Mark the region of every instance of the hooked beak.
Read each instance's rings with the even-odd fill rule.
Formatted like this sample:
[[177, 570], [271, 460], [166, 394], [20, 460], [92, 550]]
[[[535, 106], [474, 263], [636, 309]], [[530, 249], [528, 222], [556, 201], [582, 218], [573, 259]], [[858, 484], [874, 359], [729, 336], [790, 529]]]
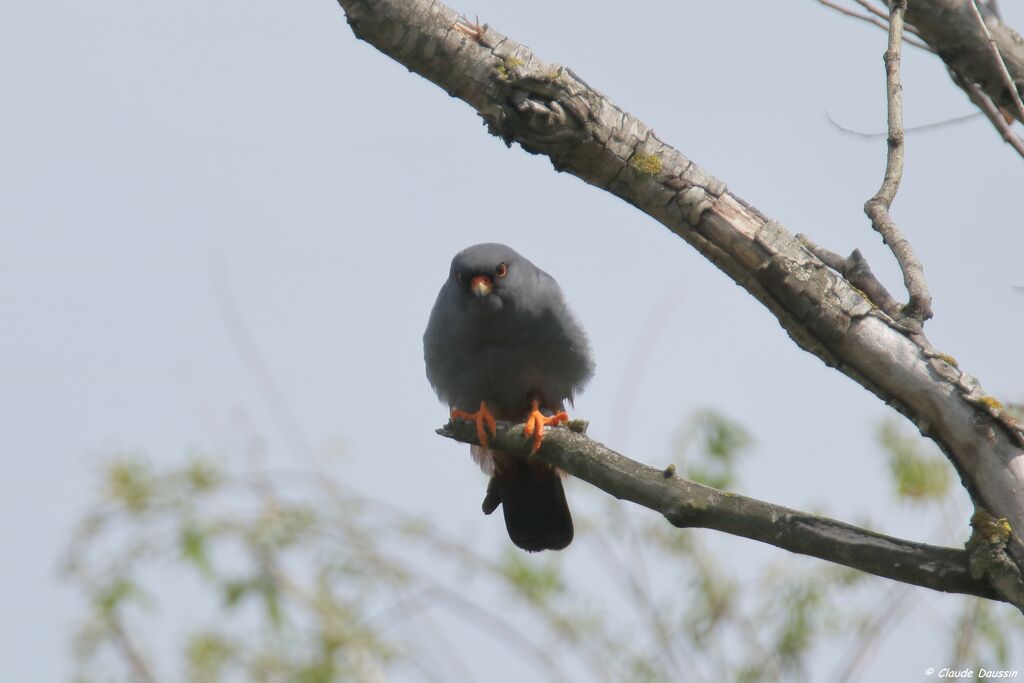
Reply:
[[470, 289], [475, 295], [482, 298], [490, 294], [493, 288], [493, 284], [488, 276], [478, 275], [471, 279]]

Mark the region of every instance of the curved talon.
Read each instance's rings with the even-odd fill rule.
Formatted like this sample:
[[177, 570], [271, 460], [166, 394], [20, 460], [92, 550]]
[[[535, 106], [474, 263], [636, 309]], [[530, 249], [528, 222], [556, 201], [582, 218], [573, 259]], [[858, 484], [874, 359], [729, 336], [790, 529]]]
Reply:
[[489, 441], [485, 427], [490, 429], [491, 434], [496, 436], [496, 424], [495, 419], [487, 407], [485, 401], [481, 401], [480, 407], [478, 411], [471, 413], [453, 408], [451, 410], [450, 419], [463, 419], [474, 421], [476, 425], [478, 439], [482, 447], [487, 448]]
[[561, 411], [549, 417], [542, 414], [539, 409], [539, 404], [537, 400], [532, 400], [532, 408], [524, 428], [524, 436], [528, 438], [532, 436], [533, 440], [533, 446], [531, 450], [531, 455], [539, 450], [543, 437], [544, 425], [555, 425], [568, 422], [569, 418], [565, 411]]

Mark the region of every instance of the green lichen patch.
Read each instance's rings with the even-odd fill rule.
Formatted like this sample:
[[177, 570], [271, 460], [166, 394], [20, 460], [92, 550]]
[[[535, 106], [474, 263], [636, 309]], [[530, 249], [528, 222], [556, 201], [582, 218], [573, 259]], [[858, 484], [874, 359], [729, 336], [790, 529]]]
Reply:
[[509, 80], [512, 78], [513, 72], [517, 67], [524, 65], [523, 61], [514, 57], [510, 57], [502, 60], [502, 62], [495, 68], [500, 78], [504, 80]]
[[1008, 542], [1012, 529], [1010, 524], [1006, 518], [996, 518], [991, 514], [985, 510], [979, 509], [972, 516], [970, 521], [975, 533], [983, 538], [991, 545], [1004, 545]]
[[1006, 518], [997, 518], [986, 510], [978, 508], [971, 518], [972, 533], [965, 545], [969, 556], [969, 569], [973, 578], [980, 579], [987, 575], [1000, 573], [1012, 564], [1005, 554], [1005, 546], [1012, 532], [1011, 526]]
[[629, 163], [630, 167], [645, 175], [655, 175], [661, 171], [663, 167], [663, 162], [661, 158], [655, 154], [643, 153], [637, 153], [630, 158]]
[[1004, 409], [1003, 405], [999, 400], [994, 397], [989, 395], [985, 395], [980, 398], [979, 402], [990, 409], [998, 411], [1002, 411]]
[[940, 359], [944, 361], [953, 367], [958, 369], [958, 361], [952, 356], [948, 354], [942, 353], [938, 353], [933, 357]]

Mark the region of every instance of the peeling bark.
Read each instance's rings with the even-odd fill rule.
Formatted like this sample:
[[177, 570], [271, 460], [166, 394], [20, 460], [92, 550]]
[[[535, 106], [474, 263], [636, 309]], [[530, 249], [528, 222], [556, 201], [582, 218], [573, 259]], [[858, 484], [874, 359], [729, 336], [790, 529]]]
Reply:
[[[905, 326], [863, 297], [862, 293], [808, 250], [780, 223], [769, 219], [727, 189], [726, 185], [657, 137], [649, 127], [614, 104], [569, 69], [542, 61], [528, 48], [484, 26], [469, 28], [454, 11], [439, 3], [422, 0], [339, 0], [356, 35], [477, 110], [491, 133], [532, 153], [548, 155], [557, 171], [568, 172], [635, 205], [695, 248], [770, 310], [799, 346], [854, 380], [913, 421], [922, 434], [934, 440], [952, 462], [976, 504], [1009, 521], [1013, 532], [1005, 550], [1018, 568], [1024, 567], [1024, 546], [1018, 533], [1024, 526], [1024, 434], [1020, 425], [947, 355], [937, 352], [918, 329]], [[926, 0], [912, 0], [911, 7], [919, 10]], [[865, 546], [863, 553], [870, 556], [877, 549]]]

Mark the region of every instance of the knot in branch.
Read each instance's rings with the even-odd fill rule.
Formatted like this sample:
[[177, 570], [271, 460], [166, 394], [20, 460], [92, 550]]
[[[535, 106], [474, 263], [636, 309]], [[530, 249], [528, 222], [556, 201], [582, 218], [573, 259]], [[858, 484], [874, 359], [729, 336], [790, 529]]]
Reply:
[[589, 117], [590, 109], [581, 93], [575, 93], [562, 78], [562, 69], [549, 74], [520, 76], [515, 73], [506, 72], [508, 78], [503, 80], [502, 115], [491, 132], [501, 136], [507, 145], [516, 140], [529, 152], [551, 154], [560, 146], [580, 141], [587, 136], [585, 127]]

